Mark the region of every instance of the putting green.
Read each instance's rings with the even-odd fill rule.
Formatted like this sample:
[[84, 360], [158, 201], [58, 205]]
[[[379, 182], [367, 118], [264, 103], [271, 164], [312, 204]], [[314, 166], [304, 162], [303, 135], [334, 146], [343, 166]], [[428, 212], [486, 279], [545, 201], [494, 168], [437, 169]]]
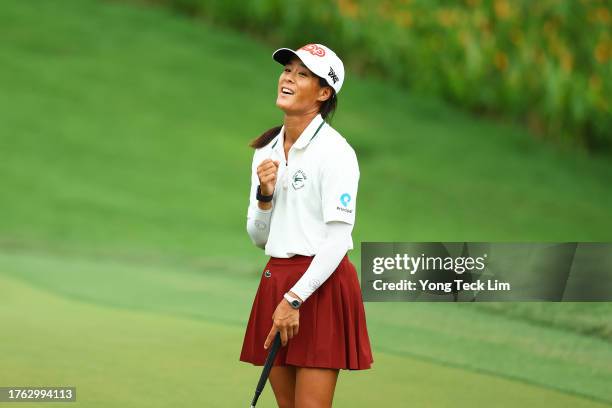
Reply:
[[[238, 361], [244, 325], [257, 281], [255, 276], [235, 274], [214, 278], [195, 269], [125, 260], [90, 258], [72, 254], [5, 253], [0, 254], [0, 353], [3, 357], [0, 385], [73, 385], [77, 387], [79, 405], [94, 407], [241, 406], [251, 398], [260, 369]], [[452, 367], [443, 361], [435, 362], [424, 356], [401, 355], [404, 347], [388, 347], [395, 342], [409, 340], [398, 331], [396, 337], [389, 328], [376, 331], [373, 340], [375, 363], [372, 371], [342, 372], [336, 395], [336, 406], [370, 407], [376, 404], [395, 405], [472, 407], [492, 403], [500, 407], [533, 406], [602, 407], [607, 405], [590, 399], [496, 375], [479, 373], [470, 368]], [[248, 300], [233, 306], [218, 294], [237, 293]], [[422, 327], [421, 342], [435, 341], [430, 328]], [[487, 355], [494, 361], [508, 354], [508, 350], [499, 348], [497, 354]], [[272, 406], [269, 388], [261, 400], [261, 406]], [[565, 368], [576, 368], [585, 363], [566, 359]], [[425, 318], [416, 319], [422, 325], [437, 313], [434, 307]], [[540, 331], [521, 333], [525, 342]], [[368, 314], [371, 321], [378, 320], [377, 310]], [[421, 305], [416, 310], [420, 315], [428, 310]], [[415, 329], [405, 325], [401, 331], [405, 333]], [[454, 347], [455, 352], [461, 352], [461, 342]]]

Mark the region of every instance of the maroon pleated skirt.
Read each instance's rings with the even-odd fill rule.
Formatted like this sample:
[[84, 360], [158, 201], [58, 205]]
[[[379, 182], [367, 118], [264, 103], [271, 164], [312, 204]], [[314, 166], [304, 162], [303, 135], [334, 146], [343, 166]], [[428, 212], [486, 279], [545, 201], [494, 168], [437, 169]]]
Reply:
[[[338, 369], [361, 370], [370, 368], [373, 360], [366, 323], [365, 313], [361, 291], [355, 267], [346, 255], [332, 274], [304, 303], [299, 310], [299, 333], [288, 341], [287, 345], [279, 349], [274, 365], [279, 366], [291, 365], [301, 367], [333, 368]], [[254, 299], [244, 338], [240, 360], [259, 366], [264, 364], [269, 349], [264, 349], [264, 343], [273, 323], [272, 316], [278, 304], [308, 268], [313, 258], [297, 255], [290, 258], [271, 258], [262, 272], [260, 283]]]

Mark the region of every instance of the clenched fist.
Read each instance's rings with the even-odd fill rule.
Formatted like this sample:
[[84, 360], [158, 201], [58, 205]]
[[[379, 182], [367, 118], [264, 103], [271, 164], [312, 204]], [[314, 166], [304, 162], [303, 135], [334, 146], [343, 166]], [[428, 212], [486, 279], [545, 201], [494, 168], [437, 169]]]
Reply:
[[259, 178], [261, 193], [268, 196], [273, 195], [275, 187], [279, 164], [279, 161], [273, 161], [270, 159], [266, 159], [261, 162], [257, 168], [257, 174]]

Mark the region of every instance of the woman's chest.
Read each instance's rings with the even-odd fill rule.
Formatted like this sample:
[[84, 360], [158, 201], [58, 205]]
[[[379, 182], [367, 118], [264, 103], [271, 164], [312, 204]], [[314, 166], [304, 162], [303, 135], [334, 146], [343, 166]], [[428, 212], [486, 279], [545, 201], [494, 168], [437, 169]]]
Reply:
[[310, 153], [308, 150], [300, 151], [294, 151], [290, 151], [286, 160], [281, 161], [277, 178], [277, 187], [280, 193], [290, 202], [298, 203], [306, 201], [310, 203], [320, 201], [321, 169], [321, 161], [319, 157]]

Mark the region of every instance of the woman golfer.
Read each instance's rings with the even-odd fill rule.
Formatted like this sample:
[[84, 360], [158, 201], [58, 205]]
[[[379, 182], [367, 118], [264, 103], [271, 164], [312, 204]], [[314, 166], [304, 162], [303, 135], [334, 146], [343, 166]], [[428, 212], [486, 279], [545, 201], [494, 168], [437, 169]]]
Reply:
[[368, 369], [373, 362], [359, 282], [355, 268], [346, 255], [353, 246], [351, 235], [355, 217], [359, 171], [355, 152], [343, 137], [325, 121], [336, 109], [338, 95], [344, 80], [344, 65], [332, 50], [320, 44], [309, 44], [296, 51], [281, 47], [272, 57], [284, 67], [278, 82], [276, 105], [284, 112], [284, 125], [271, 129], [251, 143], [255, 150], [252, 167], [252, 181], [247, 219], [247, 231], [253, 242], [271, 257], [263, 271], [246, 330], [240, 360], [262, 366], [276, 333], [280, 332], [282, 344], [269, 377], [279, 407], [331, 407], [339, 369], [357, 370]]

